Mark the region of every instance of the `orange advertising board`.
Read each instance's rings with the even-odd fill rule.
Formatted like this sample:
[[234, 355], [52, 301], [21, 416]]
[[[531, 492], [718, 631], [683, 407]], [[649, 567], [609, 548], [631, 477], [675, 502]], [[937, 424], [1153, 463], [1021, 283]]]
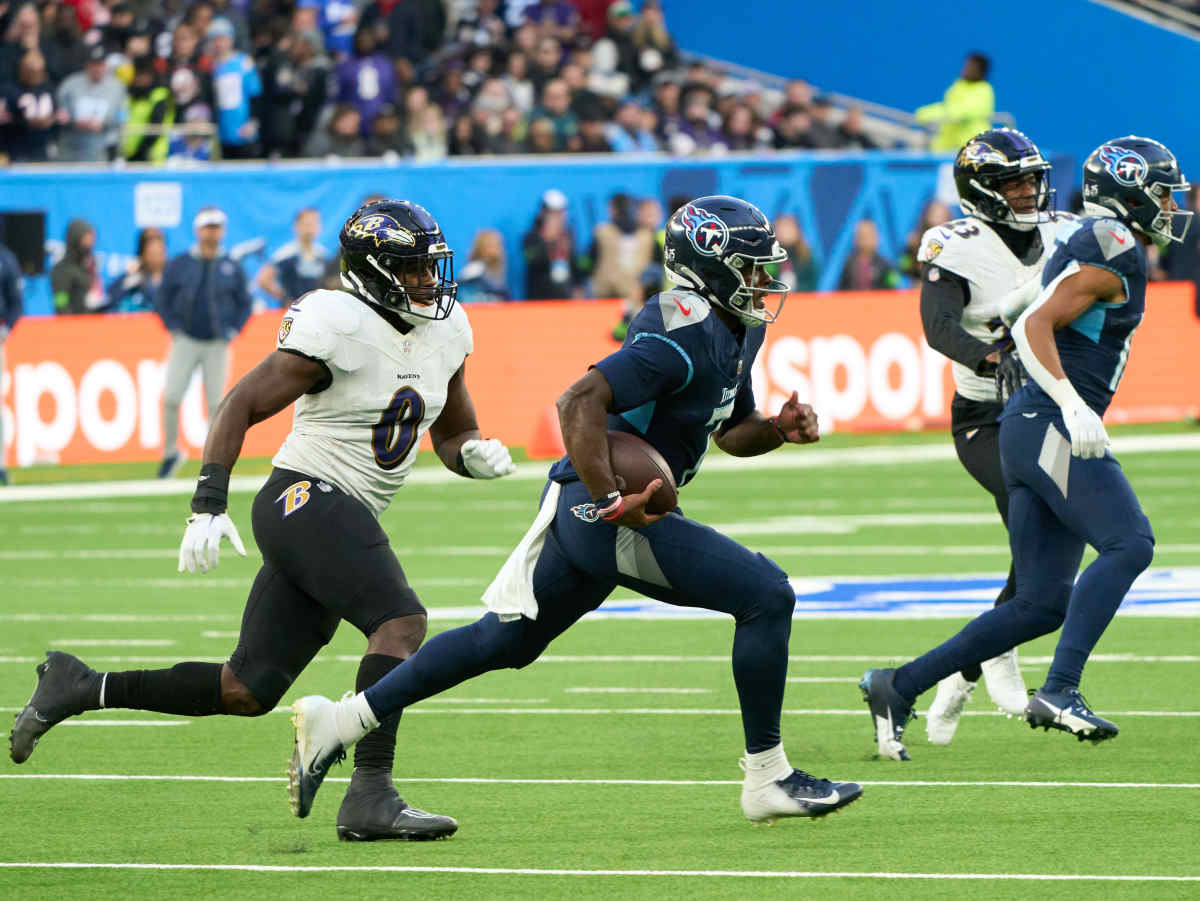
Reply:
[[[57, 462], [153, 461], [162, 454], [161, 401], [168, 336], [153, 314], [24, 318], [4, 344], [5, 362], [0, 388], [0, 414], [5, 418], [5, 460], [11, 465]], [[905, 429], [945, 424], [953, 391], [947, 360], [925, 345], [914, 291], [798, 295], [788, 299], [781, 321], [771, 326], [753, 373], [760, 408], [773, 413], [793, 389], [816, 407], [824, 430]], [[553, 421], [554, 399], [593, 362], [617, 348], [608, 336], [621, 311], [616, 301], [565, 301], [469, 306], [476, 348], [467, 365], [467, 380], [485, 434], [525, 447]], [[1200, 412], [1200, 323], [1194, 315], [1191, 284], [1151, 285], [1147, 316], [1135, 336], [1129, 365], [1106, 421], [1137, 422], [1179, 419]], [[281, 310], [257, 314], [231, 346], [230, 385], [272, 350]], [[201, 454], [207, 422], [198, 376], [184, 400], [180, 415], [181, 444], [193, 458]], [[292, 418], [285, 412], [252, 428], [242, 451], [245, 456], [271, 456], [289, 431]]]

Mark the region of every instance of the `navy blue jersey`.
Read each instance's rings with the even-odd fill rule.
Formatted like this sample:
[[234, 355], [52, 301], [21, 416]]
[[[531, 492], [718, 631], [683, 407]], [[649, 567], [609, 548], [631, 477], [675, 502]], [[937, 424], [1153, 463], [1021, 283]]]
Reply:
[[[764, 339], [764, 328], [747, 328], [740, 340], [720, 321], [706, 301], [687, 291], [668, 291], [649, 300], [630, 325], [622, 349], [595, 364], [612, 388], [614, 414], [609, 416], [608, 429], [636, 434], [656, 448], [665, 458], [679, 487], [687, 483], [697, 472], [712, 433], [723, 426], [728, 428], [744, 420], [755, 408], [750, 369]], [[553, 466], [549, 477], [562, 483], [577, 478], [569, 459], [565, 457]]]
[[[1107, 269], [1122, 278], [1125, 299], [1118, 303], [1096, 302], [1069, 325], [1055, 332], [1056, 346], [1065, 374], [1083, 400], [1100, 416], [1105, 412], [1124, 372], [1133, 335], [1144, 314], [1147, 277], [1147, 259], [1144, 246], [1133, 232], [1115, 218], [1090, 217], [1079, 220], [1075, 229], [1065, 229], [1059, 235], [1057, 248], [1046, 265], [1043, 274], [1043, 286], [1072, 274], [1085, 265]], [[1056, 403], [1031, 379], [1012, 399], [1003, 415], [1010, 416], [1022, 410], [1041, 409], [1057, 410]]]

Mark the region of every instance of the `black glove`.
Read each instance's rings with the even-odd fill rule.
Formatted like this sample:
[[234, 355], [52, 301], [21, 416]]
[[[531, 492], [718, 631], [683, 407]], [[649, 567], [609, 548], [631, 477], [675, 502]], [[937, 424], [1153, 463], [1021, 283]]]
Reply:
[[1016, 356], [1009, 352], [1003, 352], [994, 372], [997, 391], [1000, 401], [1006, 404], [1011, 397], [1027, 381], [1027, 373], [1020, 361]]

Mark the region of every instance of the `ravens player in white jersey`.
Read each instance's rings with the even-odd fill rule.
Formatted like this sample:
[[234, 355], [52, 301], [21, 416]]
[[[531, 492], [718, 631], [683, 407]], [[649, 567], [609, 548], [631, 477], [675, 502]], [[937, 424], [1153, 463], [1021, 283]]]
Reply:
[[[451, 252], [434, 217], [409, 201], [385, 200], [364, 205], [345, 222], [340, 237], [344, 290], [314, 290], [295, 302], [282, 320], [276, 349], [234, 387], [215, 413], [179, 559], [180, 572], [215, 568], [222, 538], [246, 554], [226, 507], [228, 481], [248, 427], [295, 403], [293, 429], [273, 460], [274, 470], [252, 505], [252, 524], [263, 561], [247, 600], [238, 645], [226, 664], [183, 662], [164, 670], [97, 673], [73, 656], [52, 650], [38, 667], [38, 687], [16, 720], [10, 738], [12, 760], [21, 764], [52, 725], [86, 710], [117, 707], [193, 716], [220, 714], [256, 716], [271, 710], [344, 619], [368, 637], [356, 682], [365, 689], [417, 650], [426, 633], [426, 615], [376, 519], [406, 480], [426, 430], [445, 466], [463, 477], [491, 479], [513, 472], [509, 451], [497, 439], [482, 440], [465, 379], [465, 359], [473, 349], [470, 325], [456, 298]], [[338, 837], [349, 840], [441, 838], [456, 831], [456, 821], [407, 807], [390, 779], [398, 717], [386, 720], [356, 747], [354, 775], [338, 816]]]
[[[923, 266], [920, 302], [924, 331], [930, 346], [950, 358], [956, 389], [951, 408], [951, 427], [957, 455], [969, 474], [993, 496], [1002, 520], [1008, 524], [1008, 497], [1001, 468], [998, 442], [999, 418], [1006, 395], [1020, 386], [1022, 373], [1010, 336], [1000, 320], [1005, 297], [1020, 285], [1036, 283], [1054, 247], [1057, 230], [1076, 220], [1069, 214], [1049, 212], [1051, 192], [1046, 179], [1050, 166], [1033, 142], [1017, 130], [1002, 128], [977, 134], [960, 150], [954, 165], [955, 182], [966, 217], [927, 230], [917, 256]], [[934, 744], [947, 744], [952, 738], [964, 706], [983, 672], [991, 699], [1004, 711], [1019, 716], [1027, 700], [1014, 648], [1006, 653], [943, 679], [927, 715], [927, 735]], [[1016, 591], [1012, 568], [995, 604], [1007, 602]]]
[[[1009, 602], [986, 611], [941, 645], [896, 669], [869, 669], [860, 683], [870, 708], [880, 754], [898, 760], [909, 759], [901, 738], [916, 698], [952, 672], [1062, 627], [1045, 683], [1029, 698], [1023, 714], [1030, 726], [1060, 730], [1094, 743], [1116, 737], [1119, 727], [1094, 713], [1079, 691], [1085, 663], [1136, 578], [1150, 565], [1154, 547], [1153, 530], [1117, 460], [1112, 456], [1102, 418], [1123, 376], [1135, 330], [1146, 312], [1147, 246], [1183, 241], [1193, 213], [1179, 210], [1173, 195], [1189, 188], [1174, 155], [1158, 141], [1128, 135], [1103, 144], [1088, 157], [1083, 170], [1084, 217], [1063, 230], [1030, 305], [1013, 321], [1012, 333], [1030, 380], [1013, 395], [1001, 414], [1000, 453], [1009, 501], [1009, 529], [1018, 590]], [[1090, 544], [1098, 556], [1079, 574], [1083, 550]]]

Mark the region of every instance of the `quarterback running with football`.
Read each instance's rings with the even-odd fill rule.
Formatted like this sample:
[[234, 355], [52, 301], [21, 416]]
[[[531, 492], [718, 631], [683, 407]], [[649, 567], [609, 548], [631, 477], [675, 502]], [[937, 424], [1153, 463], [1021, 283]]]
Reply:
[[[223, 538], [245, 555], [237, 529], [226, 511], [229, 477], [249, 427], [295, 403], [294, 427], [273, 460], [274, 469], [252, 504], [252, 526], [263, 561], [247, 600], [237, 647], [226, 664], [183, 662], [164, 670], [97, 673], [73, 656], [52, 650], [38, 667], [38, 685], [29, 703], [17, 716], [10, 738], [12, 760], [24, 763], [46, 731], [64, 718], [97, 708], [129, 708], [192, 716], [223, 714], [255, 717], [271, 710], [344, 619], [362, 631], [368, 643], [355, 680], [360, 689], [370, 686], [418, 649], [426, 633], [426, 615], [377, 519], [409, 476], [425, 432], [445, 466], [465, 478], [492, 479], [515, 471], [508, 451], [497, 439], [482, 440], [465, 380], [465, 359], [474, 350], [470, 324], [456, 298], [451, 251], [432, 215], [409, 201], [387, 200], [365, 204], [345, 222], [340, 237], [343, 290], [315, 290], [293, 303], [280, 324], [276, 349], [232, 389], [214, 415], [179, 557], [179, 571], [214, 569]], [[342, 840], [441, 838], [457, 830], [455, 820], [411, 808], [397, 794], [391, 778], [398, 718], [386, 716], [356, 747], [354, 772], [336, 824]]]
[[606, 429], [637, 435], [659, 451], [680, 487], [698, 472], [711, 436], [725, 452], [741, 457], [768, 453], [786, 442], [809, 443], [819, 439], [815, 414], [793, 394], [774, 418], [756, 412], [750, 377], [752, 365], [788, 288], [767, 275], [767, 267], [788, 259], [765, 216], [753, 205], [727, 195], [695, 199], [674, 212], [666, 226], [665, 267], [680, 289], [659, 293], [633, 318], [622, 348], [596, 364], [558, 399], [566, 455], [551, 468], [536, 520], [485, 593], [486, 615], [471, 625], [441, 633], [374, 686], [337, 704], [320, 697], [302, 698], [294, 704], [296, 731], [290, 785], [294, 813], [306, 817], [330, 764], [376, 722], [477, 675], [500, 668], [523, 668], [537, 659], [551, 641], [601, 604], [618, 585], [670, 604], [703, 608], [730, 614], [735, 622], [731, 665], [740, 703], [745, 742], [742, 810], [750, 820], [771, 822], [780, 817], [820, 817], [859, 798], [860, 785], [815, 778], [791, 767], [781, 741], [780, 722], [796, 593], [778, 565], [676, 510], [664, 515], [647, 514], [646, 503], [662, 482], [655, 478], [642, 492], [622, 495], [610, 464]]
[[[962, 147], [953, 167], [961, 207], [969, 215], [926, 231], [917, 257], [922, 266], [920, 305], [925, 336], [930, 346], [951, 359], [956, 391], [951, 404], [951, 427], [956, 453], [967, 472], [992, 495], [1003, 523], [1008, 524], [1008, 496], [1001, 467], [999, 447], [999, 418], [1004, 402], [1023, 383], [1023, 373], [1007, 329], [1000, 320], [1006, 300], [1020, 286], [1040, 284], [1041, 271], [1054, 251], [1057, 231], [1076, 221], [1071, 214], [1049, 212], [1052, 192], [1046, 180], [1050, 166], [1033, 142], [1017, 130], [1002, 128], [979, 133]], [[964, 708], [982, 672], [992, 701], [1009, 715], [1021, 715], [1027, 700], [1015, 647], [942, 680], [927, 714], [926, 729], [930, 742], [943, 745], [951, 741]], [[1008, 602], [1015, 593], [1015, 574], [1010, 564], [1008, 576], [995, 604]]]
[[[1117, 736], [1118, 726], [1094, 713], [1078, 691], [1085, 663], [1134, 581], [1150, 564], [1155, 543], [1151, 526], [1110, 447], [1102, 419], [1123, 375], [1134, 332], [1146, 311], [1147, 245], [1182, 241], [1193, 213], [1180, 211], [1173, 195], [1189, 188], [1172, 153], [1157, 141], [1129, 135], [1100, 145], [1087, 159], [1083, 173], [1084, 216], [1063, 231], [1043, 273], [1040, 291], [1014, 322], [1011, 332], [1030, 380], [1016, 392], [1003, 411], [999, 436], [1001, 460], [1009, 496], [1009, 529], [1017, 589], [1013, 599], [982, 614], [942, 645], [897, 669], [869, 669], [860, 683], [870, 709], [880, 755], [898, 760], [909, 759], [901, 738], [916, 698], [950, 673], [1062, 627], [1045, 683], [1029, 698], [1023, 714], [1031, 726], [1057, 729], [1096, 743]], [[1099, 556], [1076, 578], [1085, 545], [1091, 545]]]

